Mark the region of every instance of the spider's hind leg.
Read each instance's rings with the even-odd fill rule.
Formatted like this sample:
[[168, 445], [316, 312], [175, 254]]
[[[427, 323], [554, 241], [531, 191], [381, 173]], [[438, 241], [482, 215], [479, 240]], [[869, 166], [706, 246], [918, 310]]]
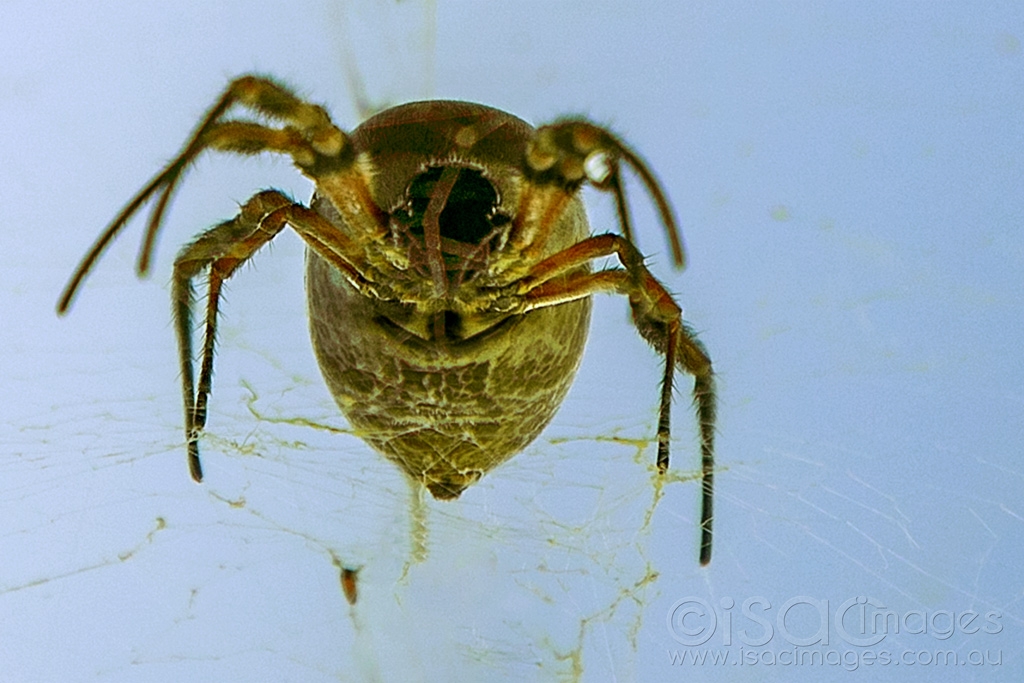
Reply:
[[[318, 213], [292, 200], [277, 190], [268, 190], [255, 195], [241, 209], [237, 216], [208, 230], [182, 249], [175, 262], [172, 284], [172, 295], [174, 322], [178, 338], [189, 467], [194, 481], [202, 481], [202, 471], [198, 453], [198, 438], [206, 423], [208, 398], [211, 391], [218, 310], [223, 283], [228, 279], [263, 246], [271, 240], [287, 225], [291, 225], [311, 248], [334, 265], [356, 287], [366, 286], [361, 274], [364, 269], [359, 245]], [[199, 377], [196, 383], [193, 365], [193, 280], [205, 270], [209, 273], [205, 319]]]

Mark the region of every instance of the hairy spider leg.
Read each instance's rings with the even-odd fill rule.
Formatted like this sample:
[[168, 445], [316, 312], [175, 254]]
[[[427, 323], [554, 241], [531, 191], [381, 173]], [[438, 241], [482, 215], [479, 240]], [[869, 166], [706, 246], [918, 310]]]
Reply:
[[[628, 296], [637, 330], [666, 360], [659, 405], [657, 464], [660, 474], [669, 468], [671, 402], [675, 367], [695, 377], [693, 396], [699, 422], [702, 462], [702, 488], [700, 561], [703, 566], [710, 562], [712, 543], [714, 452], [714, 429], [716, 413], [715, 381], [711, 361], [706, 351], [695, 335], [683, 322], [681, 309], [646, 267], [640, 254], [628, 240], [618, 234], [604, 234], [589, 238], [538, 263], [527, 277], [517, 283], [525, 311], [566, 303], [601, 292], [616, 293]], [[589, 272], [579, 270], [580, 266], [599, 258], [616, 255], [624, 268]]]
[[[181, 152], [123, 208], [103, 232], [77, 268], [58, 302], [58, 313], [66, 312], [79, 286], [107, 245], [146, 203], [155, 199], [137, 265], [140, 275], [147, 272], [157, 232], [170, 199], [187, 167], [206, 149], [242, 154], [277, 153], [289, 155], [299, 170], [316, 182], [319, 191], [343, 211], [356, 237], [347, 236], [319, 214], [274, 190], [258, 193], [245, 204], [236, 218], [210, 229], [182, 250], [175, 262], [173, 287], [174, 315], [179, 343], [190, 473], [197, 482], [203, 478], [198, 452], [198, 436], [205, 424], [208, 398], [211, 388], [217, 314], [222, 283], [286, 225], [291, 225], [316, 252], [335, 265], [352, 284], [364, 292], [373, 286], [363, 275], [366, 269], [358, 239], [367, 240], [381, 237], [380, 209], [372, 201], [369, 185], [370, 170], [359, 165], [346, 134], [333, 124], [323, 107], [303, 101], [288, 89], [265, 77], [245, 76], [234, 80], [211, 108]], [[192, 356], [192, 279], [206, 268], [210, 272], [199, 381], [196, 387]], [[237, 103], [264, 117], [287, 124], [280, 129], [249, 121], [220, 119]]]
[[[179, 346], [189, 467], [193, 480], [202, 481], [202, 472], [198, 451], [198, 440], [206, 421], [208, 397], [211, 392], [219, 298], [223, 282], [229, 278], [263, 246], [271, 240], [287, 225], [291, 225], [310, 247], [330, 262], [356, 287], [364, 290], [371, 285], [360, 274], [358, 246], [324, 218], [311, 209], [296, 203], [278, 191], [270, 190], [258, 194], [247, 201], [236, 218], [211, 228], [181, 250], [175, 262], [172, 284], [173, 311]], [[194, 295], [192, 283], [195, 277], [208, 269], [209, 275], [203, 344], [198, 385], [194, 384], [192, 338], [192, 310]]]
[[[79, 287], [101, 254], [135, 214], [150, 200], [155, 199], [140, 250], [137, 269], [140, 276], [148, 272], [156, 236], [167, 206], [185, 170], [201, 152], [210, 149], [246, 154], [254, 154], [267, 151], [289, 154], [303, 173], [318, 175], [329, 168], [351, 163], [351, 151], [347, 135], [332, 123], [324, 107], [305, 102], [285, 87], [268, 78], [248, 75], [233, 80], [204, 117], [179, 154], [129, 201], [99, 236], [78, 266], [63, 291], [57, 306], [58, 315], [66, 313]], [[288, 124], [278, 129], [247, 121], [221, 120], [236, 103], [267, 119]]]

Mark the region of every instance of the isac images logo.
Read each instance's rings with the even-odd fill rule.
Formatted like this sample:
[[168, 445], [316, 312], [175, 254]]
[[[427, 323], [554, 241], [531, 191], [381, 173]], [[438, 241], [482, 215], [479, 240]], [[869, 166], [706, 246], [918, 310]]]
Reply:
[[717, 606], [702, 598], [692, 596], [674, 602], [667, 615], [668, 633], [683, 649], [669, 649], [670, 664], [681, 666], [783, 666], [788, 667], [833, 666], [853, 671], [863, 667], [919, 666], [958, 666], [991, 667], [1002, 665], [1002, 654], [997, 637], [1003, 630], [1001, 613], [989, 610], [893, 610], [875, 598], [863, 596], [850, 598], [833, 607], [829, 600], [799, 595], [778, 604], [758, 595], [739, 602], [729, 596], [719, 600]]

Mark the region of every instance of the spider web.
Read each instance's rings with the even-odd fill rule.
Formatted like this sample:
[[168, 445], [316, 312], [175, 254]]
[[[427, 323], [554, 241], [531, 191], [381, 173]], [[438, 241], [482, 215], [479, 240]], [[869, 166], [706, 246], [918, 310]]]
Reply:
[[[851, 17], [837, 9], [652, 6], [633, 13], [603, 2], [560, 12], [531, 4], [479, 12], [457, 4], [437, 7], [436, 75], [415, 26], [434, 10], [407, 2], [297, 6], [271, 22], [242, 4], [163, 10], [96, 4], [87, 16], [8, 3], [0, 12], [6, 65], [0, 193], [11, 215], [0, 246], [2, 416], [0, 420], [0, 661], [9, 680], [644, 680], [757, 678], [843, 680], [867, 670], [874, 679], [1019, 679], [1021, 660], [1021, 442], [1020, 340], [1020, 160], [1004, 143], [1020, 138], [1022, 16], [1005, 13], [873, 8]], [[351, 434], [320, 379], [305, 329], [301, 241], [286, 232], [228, 284], [208, 431], [201, 444], [207, 480], [198, 487], [187, 478], [166, 282], [176, 247], [200, 228], [231, 215], [257, 189], [273, 185], [305, 200], [310, 189], [286, 163], [203, 158], [172, 207], [151, 281], [131, 278], [139, 224], [110, 250], [63, 321], [50, 314], [59, 288], [99, 227], [175, 148], [230, 75], [258, 69], [286, 79], [348, 126], [359, 120], [336, 42], [346, 35], [369, 105], [429, 96], [468, 98], [507, 109], [537, 123], [580, 111], [612, 127], [644, 153], [667, 187], [681, 218], [692, 264], [683, 275], [669, 270], [667, 249], [638, 187], [630, 187], [639, 243], [710, 349], [721, 383], [714, 560], [707, 570], [697, 566], [698, 464], [688, 378], [678, 380], [671, 479], [659, 489], [651, 467], [660, 362], [632, 330], [623, 300], [595, 300], [594, 326], [578, 379], [552, 425], [525, 451], [448, 504], [423, 498], [391, 466]], [[906, 621], [874, 647], [853, 647], [832, 622], [820, 663], [785, 664], [783, 654], [798, 650], [775, 621], [785, 603], [802, 597], [783, 622], [793, 638], [815, 633], [817, 607], [870, 598]], [[717, 611], [717, 629], [699, 646], [680, 642], [707, 623], [678, 617], [691, 602]], [[996, 614], [999, 632], [944, 631], [946, 614]], [[610, 229], [615, 214], [601, 197], [587, 196], [594, 230]], [[348, 604], [340, 568], [357, 569], [358, 600]], [[918, 657], [902, 664], [865, 663], [865, 651]], [[751, 645], [764, 630], [743, 603], [775, 629], [768, 644]], [[955, 669], [923, 660], [941, 651], [960, 657]]]

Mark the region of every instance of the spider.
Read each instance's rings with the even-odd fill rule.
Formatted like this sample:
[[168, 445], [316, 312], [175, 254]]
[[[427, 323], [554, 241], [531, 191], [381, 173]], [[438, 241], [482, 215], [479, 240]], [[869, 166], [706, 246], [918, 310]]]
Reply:
[[[173, 314], [180, 356], [188, 462], [193, 480], [203, 479], [198, 447], [211, 390], [218, 309], [223, 282], [287, 225], [307, 243], [306, 290], [312, 340], [320, 368], [339, 407], [360, 436], [439, 499], [451, 499], [533, 441], [552, 418], [572, 383], [588, 332], [591, 295], [603, 291], [627, 296], [637, 330], [665, 359], [657, 431], [657, 467], [662, 476], [668, 469], [673, 378], [676, 368], [692, 375], [702, 457], [701, 565], [711, 557], [715, 400], [713, 366], [703, 346], [683, 321], [681, 308], [649, 271], [634, 243], [620, 167], [625, 164], [637, 174], [657, 208], [678, 268], [685, 262], [681, 238], [665, 194], [642, 158], [611, 132], [584, 119], [564, 119], [536, 129], [513, 115], [482, 105], [456, 101], [425, 101], [396, 106], [371, 117], [349, 134], [337, 127], [326, 112], [270, 78], [247, 74], [232, 81], [198, 126], [178, 156], [133, 197], [97, 239], [68, 282], [56, 308], [64, 315], [85, 277], [108, 245], [145, 204], [153, 203], [137, 266], [140, 275], [147, 273], [155, 240], [170, 200], [189, 165], [206, 149], [247, 155], [270, 152], [287, 155], [316, 188], [308, 207], [273, 189], [249, 198], [234, 218], [208, 229], [180, 251], [175, 261], [172, 282]], [[585, 182], [614, 196], [621, 233], [591, 235], [579, 191]], [[193, 367], [193, 280], [208, 272], [205, 321], [198, 378]], [[592, 260], [615, 255], [621, 267], [592, 271]], [[230, 118], [235, 108], [248, 109], [254, 119]]]

